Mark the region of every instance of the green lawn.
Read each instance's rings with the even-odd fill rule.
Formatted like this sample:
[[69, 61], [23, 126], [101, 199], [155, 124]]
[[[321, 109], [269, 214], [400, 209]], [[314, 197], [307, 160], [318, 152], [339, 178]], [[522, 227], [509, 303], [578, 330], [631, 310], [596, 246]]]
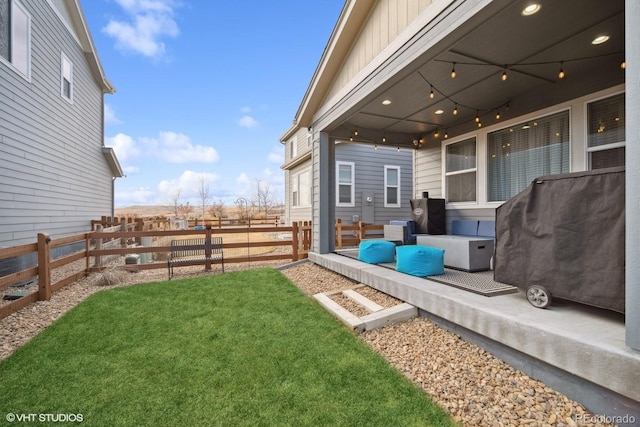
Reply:
[[82, 414], [82, 423], [50, 423], [54, 425], [113, 426], [187, 426], [202, 425], [243, 426], [400, 426], [454, 425], [446, 413], [350, 331], [306, 296], [276, 269], [259, 269], [249, 271], [140, 285], [101, 292], [93, 295], [0, 364], [0, 425], [8, 414]]

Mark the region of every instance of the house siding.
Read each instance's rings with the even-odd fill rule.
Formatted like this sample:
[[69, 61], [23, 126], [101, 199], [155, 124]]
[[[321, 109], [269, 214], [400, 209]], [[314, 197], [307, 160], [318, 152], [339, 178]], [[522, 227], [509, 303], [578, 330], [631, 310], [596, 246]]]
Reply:
[[[48, 2], [22, 2], [31, 16], [31, 78], [29, 82], [4, 62], [0, 62], [0, 247], [34, 242], [39, 231], [59, 236], [83, 232], [90, 229], [90, 220], [112, 214], [112, 173], [101, 150], [103, 143], [103, 93], [100, 85], [96, 82], [80, 45]], [[60, 95], [60, 65], [62, 52], [73, 64], [73, 104]]]
[[364, 27], [354, 43], [351, 51], [336, 78], [326, 98], [329, 99], [340, 91], [405, 29], [426, 9], [432, 4], [433, 0], [380, 0], [373, 9]]
[[[410, 202], [413, 192], [412, 176], [413, 172], [413, 150], [402, 150], [398, 151], [394, 148], [379, 147], [376, 151], [372, 145], [343, 143], [336, 146], [335, 161], [353, 162], [355, 166], [355, 206], [351, 207], [335, 206], [335, 213], [336, 219], [341, 219], [344, 224], [351, 224], [354, 215], [363, 221], [364, 194], [372, 193], [374, 198], [374, 224], [385, 224], [390, 220], [410, 217]], [[385, 165], [400, 167], [400, 195], [401, 207], [384, 207], [384, 169]]]

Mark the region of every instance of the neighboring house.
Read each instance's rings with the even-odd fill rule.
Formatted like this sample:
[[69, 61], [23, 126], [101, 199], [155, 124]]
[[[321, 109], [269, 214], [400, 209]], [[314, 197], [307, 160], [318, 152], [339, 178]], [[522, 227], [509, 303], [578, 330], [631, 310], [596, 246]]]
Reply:
[[[413, 194], [413, 150], [387, 146], [374, 146], [357, 142], [357, 134], [352, 141], [336, 141], [336, 187], [335, 217], [347, 225], [356, 224], [360, 221], [370, 224], [384, 224], [393, 219], [410, 218], [410, 200]], [[311, 156], [311, 134], [305, 129], [292, 128], [280, 138], [285, 146], [285, 162], [282, 167], [285, 172], [285, 217], [288, 224], [292, 221], [310, 221], [312, 217], [312, 184], [313, 180]]]
[[113, 150], [104, 146], [104, 94], [114, 93], [114, 88], [105, 76], [79, 3], [75, 0], [0, 0], [0, 248], [35, 242], [39, 232], [45, 232], [55, 237], [88, 231], [91, 227], [90, 220], [113, 215], [114, 203], [114, 179], [124, 176]]
[[431, 197], [445, 197], [448, 227], [455, 218], [494, 219], [496, 208], [530, 184], [539, 175], [582, 171], [626, 164], [626, 303], [625, 320], [626, 342], [610, 353], [634, 353], [640, 350], [640, 247], [636, 240], [640, 233], [640, 129], [632, 119], [640, 116], [640, 87], [637, 82], [640, 66], [640, 26], [628, 24], [640, 22], [640, 8], [635, 0], [562, 0], [515, 1], [507, 0], [378, 0], [347, 0], [293, 121], [293, 127], [312, 131], [312, 253], [327, 254], [334, 250], [333, 224], [336, 217], [336, 141], [344, 141], [357, 129], [364, 140], [379, 144], [384, 137], [403, 147], [413, 147], [416, 141], [424, 141], [415, 152], [414, 175], [414, 197], [428, 191]]

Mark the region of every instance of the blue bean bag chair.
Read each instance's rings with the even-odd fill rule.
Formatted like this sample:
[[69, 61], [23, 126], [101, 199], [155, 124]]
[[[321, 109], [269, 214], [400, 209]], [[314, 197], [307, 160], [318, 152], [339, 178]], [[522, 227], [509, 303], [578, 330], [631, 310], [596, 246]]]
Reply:
[[405, 246], [397, 246], [396, 251], [397, 258], [396, 265], [396, 270], [403, 273], [421, 277], [444, 274], [444, 249], [420, 245], [407, 245]]
[[358, 260], [371, 264], [386, 263], [390, 263], [394, 262], [396, 245], [392, 242], [384, 240], [366, 240], [359, 243]]

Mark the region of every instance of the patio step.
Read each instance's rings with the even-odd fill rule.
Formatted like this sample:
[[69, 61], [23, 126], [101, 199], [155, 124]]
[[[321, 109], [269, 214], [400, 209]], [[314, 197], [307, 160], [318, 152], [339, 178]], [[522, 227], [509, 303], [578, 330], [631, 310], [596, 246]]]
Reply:
[[[352, 289], [341, 290], [316, 294], [313, 296], [323, 307], [349, 327], [358, 333], [386, 326], [390, 324], [405, 321], [417, 316], [418, 312], [417, 308], [407, 303], [402, 303], [389, 308], [383, 307]], [[335, 295], [340, 293], [351, 299], [366, 309], [370, 313], [364, 316], [359, 317], [352, 313], [332, 299], [331, 296]]]

